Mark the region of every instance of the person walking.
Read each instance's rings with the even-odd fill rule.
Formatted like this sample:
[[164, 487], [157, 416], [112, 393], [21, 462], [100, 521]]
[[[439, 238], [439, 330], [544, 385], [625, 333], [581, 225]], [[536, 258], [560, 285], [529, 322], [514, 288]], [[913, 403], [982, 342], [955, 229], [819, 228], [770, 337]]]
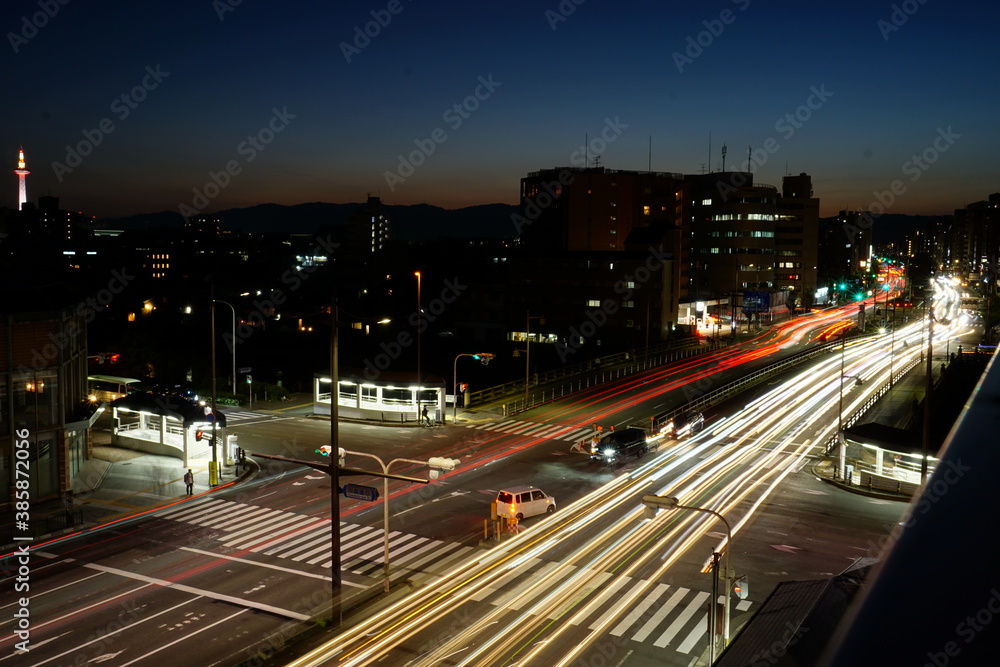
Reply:
[[184, 476], [184, 482], [186, 486], [186, 492], [188, 496], [194, 495], [193, 494], [194, 476], [192, 470], [188, 469]]
[[428, 410], [427, 406], [424, 406], [421, 413], [422, 422], [427, 426], [430, 426], [430, 420], [428, 414]]

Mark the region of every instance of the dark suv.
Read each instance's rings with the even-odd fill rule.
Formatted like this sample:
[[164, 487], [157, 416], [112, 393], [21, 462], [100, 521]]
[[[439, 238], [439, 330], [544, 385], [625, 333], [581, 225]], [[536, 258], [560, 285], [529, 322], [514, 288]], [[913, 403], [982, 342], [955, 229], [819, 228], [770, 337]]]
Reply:
[[609, 433], [591, 446], [591, 459], [603, 461], [610, 464], [623, 461], [628, 456], [642, 457], [648, 450], [646, 432], [638, 428], [629, 428]]

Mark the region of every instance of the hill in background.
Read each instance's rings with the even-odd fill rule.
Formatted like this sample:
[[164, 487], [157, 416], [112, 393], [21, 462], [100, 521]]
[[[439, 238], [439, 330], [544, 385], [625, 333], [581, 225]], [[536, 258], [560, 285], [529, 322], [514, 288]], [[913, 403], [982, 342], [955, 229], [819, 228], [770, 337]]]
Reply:
[[[500, 204], [480, 205], [451, 210], [425, 204], [398, 206], [383, 204], [382, 210], [392, 223], [393, 238], [409, 241], [423, 241], [443, 236], [459, 238], [488, 237], [501, 238], [515, 236], [515, 229], [510, 216], [519, 210], [516, 205]], [[264, 204], [246, 208], [232, 209], [211, 213], [221, 220], [224, 229], [249, 233], [280, 232], [314, 234], [320, 227], [345, 224], [350, 216], [361, 204], [356, 203], [338, 204], [315, 202], [289, 206], [273, 204]], [[100, 226], [122, 229], [145, 229], [161, 227], [182, 227], [183, 217], [172, 210], [99, 221]]]

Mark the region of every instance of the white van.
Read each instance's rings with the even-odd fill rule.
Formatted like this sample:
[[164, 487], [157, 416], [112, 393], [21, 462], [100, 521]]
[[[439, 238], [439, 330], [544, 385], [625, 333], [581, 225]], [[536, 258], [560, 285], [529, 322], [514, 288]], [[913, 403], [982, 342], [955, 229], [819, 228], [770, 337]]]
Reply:
[[556, 500], [543, 491], [531, 486], [519, 486], [499, 491], [496, 499], [497, 513], [498, 517], [522, 519], [540, 514], [555, 512], [556, 507]]

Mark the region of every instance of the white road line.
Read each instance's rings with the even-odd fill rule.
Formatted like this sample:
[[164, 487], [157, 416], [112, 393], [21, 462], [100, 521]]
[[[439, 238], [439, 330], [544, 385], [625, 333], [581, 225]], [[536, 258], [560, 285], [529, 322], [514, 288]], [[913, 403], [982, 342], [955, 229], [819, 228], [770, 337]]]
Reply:
[[516, 421], [512, 421], [501, 427], [492, 430], [495, 432], [511, 432], [513, 431], [520, 432], [520, 428], [521, 429], [529, 425], [531, 422]]
[[[94, 577], [101, 576], [102, 573], [97, 573], [80, 579], [74, 580], [61, 586], [47, 590], [33, 592], [31, 596], [32, 599], [54, 592], [66, 587], [75, 585]], [[16, 600], [8, 604], [0, 606], [0, 610], [20, 603]], [[9, 621], [0, 622], [0, 628]], [[13, 622], [13, 618], [11, 618], [9, 622]]]
[[677, 651], [687, 655], [701, 639], [707, 635], [708, 615], [707, 613], [699, 619], [695, 626], [677, 648]]
[[188, 632], [183, 636], [173, 641], [121, 665], [120, 667], [126, 667], [155, 654], [178, 643], [189, 639], [194, 636], [215, 626], [228, 621], [240, 615], [249, 611], [249, 609], [242, 609], [226, 617], [192, 632]]
[[649, 595], [624, 618], [611, 632], [611, 636], [620, 636], [645, 613], [645, 611], [670, 587], [666, 584], [660, 583], [656, 587]]
[[307, 621], [311, 618], [306, 615], [291, 611], [241, 598], [230, 596], [169, 581], [92, 563], [82, 563], [84, 567], [119, 575], [120, 576], [150, 583], [192, 594], [197, 598], [206, 597], [216, 600], [227, 602], [241, 607], [245, 606], [276, 615], [301, 621]]
[[[86, 606], [74, 610], [56, 618], [40, 623], [32, 623], [31, 628], [35, 630], [70, 617], [92, 608], [104, 605], [116, 599], [136, 592], [152, 585], [150, 582], [146, 584], [136, 587]], [[13, 634], [9, 636], [4, 637], [2, 641], [15, 638]], [[73, 559], [68, 560], [73, 561]]]
[[579, 600], [586, 599], [593, 591], [602, 587], [605, 581], [613, 576], [610, 572], [600, 571], [593, 576], [583, 589], [577, 593], [573, 599], [567, 601], [560, 606], [555, 607], [548, 612], [547, 617], [551, 620], [556, 620], [562, 617], [566, 610], [572, 607]]
[[[287, 568], [272, 564], [254, 561], [247, 559], [219, 554], [194, 548], [186, 547], [181, 547], [179, 549], [208, 556], [214, 558], [223, 559], [248, 564], [254, 566], [277, 570], [305, 577], [320, 579], [326, 581], [331, 581], [332, 577], [303, 571], [292, 568]], [[342, 584], [359, 588], [365, 588], [365, 586], [347, 581], [342, 581]]]
[[200, 598], [200, 596], [196, 596], [179, 604], [135, 622], [114, 631], [100, 634], [93, 639], [68, 650], [58, 655], [49, 658], [41, 662], [34, 663], [34, 667], [40, 667], [45, 664], [51, 662], [99, 641], [103, 641], [112, 636], [128, 629], [132, 629], [139, 624], [147, 622], [161, 615], [188, 604]]
[[[266, 555], [275, 555], [307, 542], [323, 538], [330, 539], [330, 529], [326, 526], [315, 526], [309, 530], [309, 528], [303, 529], [304, 533], [297, 537], [291, 539], [287, 542], [279, 538], [276, 542], [282, 542], [262, 552]], [[259, 551], [271, 545], [265, 544], [258, 547]], [[328, 523], [328, 520], [323, 521]], [[293, 551], [288, 553], [295, 553]]]
[[532, 557], [523, 564], [515, 568], [505, 575], [498, 580], [489, 585], [482, 588], [469, 598], [476, 601], [481, 601], [488, 596], [502, 590], [511, 580], [532, 570], [536, 566], [543, 561], [537, 557]]
[[655, 647], [662, 648], [666, 646], [698, 610], [710, 594], [706, 592], [699, 592], [692, 601], [659, 638], [654, 643]]
[[303, 526], [313, 524], [312, 518], [302, 516], [298, 520], [290, 521], [285, 525], [275, 528], [269, 528], [264, 531], [268, 535], [256, 535], [243, 537], [234, 543], [228, 540], [224, 543], [235, 548], [253, 550], [256, 545], [260, 544], [264, 544], [271, 541], [276, 533], [284, 531], [285, 534], [294, 532], [294, 530]]
[[[627, 576], [620, 576], [606, 591], [602, 593], [599, 599], [601, 604], [615, 591], [620, 588], [625, 584], [633, 580]], [[609, 609], [590, 625], [589, 629], [593, 630], [604, 623], [607, 618], [616, 611], [614, 605]], [[593, 607], [596, 609], [598, 604]]]
[[668, 601], [661, 606], [658, 610], [646, 623], [631, 639], [638, 642], [643, 642], [651, 633], [666, 617], [670, 613], [677, 607], [689, 591], [687, 588], [678, 588]]

